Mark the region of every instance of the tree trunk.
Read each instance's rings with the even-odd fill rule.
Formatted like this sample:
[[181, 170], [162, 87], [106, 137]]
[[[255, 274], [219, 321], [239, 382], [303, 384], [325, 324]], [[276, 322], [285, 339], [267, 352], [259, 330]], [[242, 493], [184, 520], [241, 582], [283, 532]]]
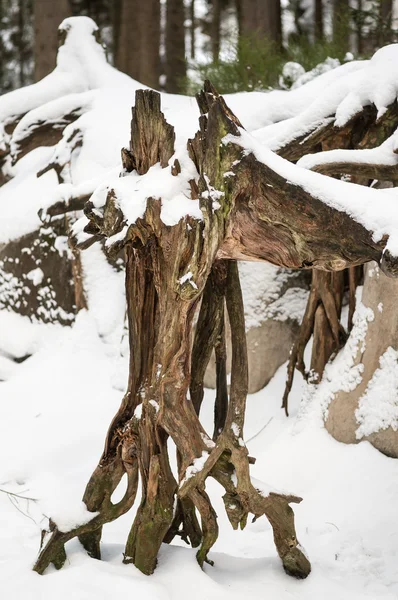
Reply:
[[221, 0], [212, 0], [212, 17], [211, 30], [212, 52], [213, 62], [218, 62], [219, 58], [220, 47], [221, 21]]
[[381, 18], [385, 21], [387, 25], [391, 24], [393, 9], [393, 0], [381, 0], [380, 3], [380, 12]]
[[166, 60], [165, 64], [166, 82], [165, 88], [168, 93], [178, 93], [181, 89], [182, 83], [186, 73], [185, 50], [185, 13], [184, 0], [167, 0], [166, 21], [166, 36], [165, 40]]
[[323, 0], [315, 0], [314, 21], [314, 26], [315, 40], [321, 42], [322, 42], [324, 38], [323, 9]]
[[391, 34], [393, 11], [393, 0], [380, 0], [380, 12], [378, 38], [378, 42], [379, 46], [383, 46], [384, 44], [388, 43], [388, 40], [391, 40]]
[[348, 51], [349, 49], [350, 17], [349, 19], [349, 0], [334, 0], [333, 7], [333, 42], [344, 50]]
[[196, 29], [195, 6], [195, 0], [191, 0], [190, 5], [190, 56], [193, 61], [195, 58], [196, 52], [195, 48], [196, 40]]
[[268, 0], [266, 3], [261, 0], [241, 0], [240, 5], [241, 27], [242, 34], [247, 35], [257, 35], [261, 37], [265, 37], [275, 42], [280, 45], [282, 41], [281, 7], [280, 0]]
[[58, 45], [58, 28], [62, 21], [71, 14], [68, 0], [34, 0], [34, 52], [35, 70], [34, 72], [35, 80], [38, 81], [44, 77], [55, 68]]
[[159, 88], [160, 64], [159, 50], [160, 42], [160, 0], [147, 0], [143, 3], [139, 0], [121, 0], [120, 17], [116, 13], [114, 19], [116, 35], [115, 42], [115, 66], [120, 70], [126, 73], [136, 80], [150, 87]]

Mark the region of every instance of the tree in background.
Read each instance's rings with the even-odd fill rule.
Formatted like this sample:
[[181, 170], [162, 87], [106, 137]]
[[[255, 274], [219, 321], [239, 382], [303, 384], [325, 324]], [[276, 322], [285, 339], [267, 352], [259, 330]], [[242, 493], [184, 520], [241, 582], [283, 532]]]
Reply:
[[186, 74], [185, 47], [185, 15], [184, 0], [167, 0], [166, 11], [165, 53], [165, 66], [166, 84], [165, 88], [167, 92], [176, 93], [180, 91], [183, 80]]
[[116, 4], [113, 16], [114, 62], [116, 67], [142, 83], [154, 88], [159, 88], [160, 66], [160, 58], [159, 54], [160, 42], [160, 0], [147, 0], [143, 3], [139, 0], [120, 0]]
[[324, 38], [324, 27], [323, 18], [324, 8], [322, 0], [315, 0], [314, 13], [314, 32], [315, 40], [322, 42]]
[[349, 0], [334, 0], [333, 9], [333, 41], [337, 44], [341, 43], [345, 45], [348, 50], [349, 36]]
[[32, 54], [33, 48], [32, 14], [32, 0], [0, 0], [0, 92], [7, 91], [23, 86], [32, 82], [33, 62], [33, 58]]
[[71, 15], [70, 6], [68, 0], [34, 0], [34, 68], [34, 77], [36, 81], [40, 80], [54, 69], [58, 46], [58, 26], [65, 18]]
[[255, 34], [269, 39], [275, 41], [279, 46], [282, 41], [282, 30], [281, 7], [280, 0], [268, 0], [266, 3], [261, 0], [238, 0], [238, 10], [241, 35], [250, 35]]
[[[0, 0], [0, 91], [6, 91], [26, 85], [48, 73], [53, 68], [58, 44], [56, 27], [67, 16], [85, 15], [94, 19], [100, 27], [102, 40], [105, 44], [110, 62], [135, 79], [155, 89], [164, 89], [172, 93], [197, 91], [194, 86], [187, 84], [187, 57], [191, 60], [188, 76], [192, 79], [192, 73], [197, 69], [197, 88], [207, 76], [215, 81], [221, 92], [261, 89], [278, 86], [284, 64], [288, 61], [298, 62], [307, 71], [330, 57], [342, 60], [348, 51], [365, 58], [378, 47], [394, 41], [393, 0], [291, 0], [283, 3], [277, 0], [163, 0], [164, 12], [162, 16], [160, 0], [28, 0]], [[211, 63], [203, 70], [203, 56], [210, 56]]]

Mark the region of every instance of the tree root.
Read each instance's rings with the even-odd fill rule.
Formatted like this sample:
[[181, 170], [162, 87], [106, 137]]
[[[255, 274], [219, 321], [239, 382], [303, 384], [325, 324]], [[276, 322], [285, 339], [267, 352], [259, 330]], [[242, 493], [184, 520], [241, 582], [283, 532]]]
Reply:
[[[348, 336], [340, 322], [344, 285], [344, 272], [332, 272], [313, 270], [311, 288], [306, 308], [298, 336], [293, 346], [288, 364], [286, 383], [282, 403], [282, 407], [285, 411], [286, 416], [288, 416], [288, 398], [292, 387], [295, 369], [299, 370], [306, 380], [311, 376], [311, 380], [317, 382], [321, 380], [324, 369], [331, 356], [343, 346]], [[312, 334], [314, 338], [310, 372], [305, 368], [304, 353]]]
[[[224, 502], [228, 518], [234, 528], [245, 527], [249, 513], [257, 518], [265, 514], [273, 527], [275, 544], [286, 571], [297, 577], [307, 577], [311, 566], [301, 551], [295, 535], [293, 511], [288, 505], [302, 500], [294, 496], [264, 492], [250, 478], [250, 457], [243, 441], [243, 433], [248, 383], [247, 353], [243, 303], [236, 261], [218, 261], [217, 254], [223, 240], [232, 198], [223, 175], [240, 155], [240, 150], [231, 144], [224, 147], [221, 142], [227, 133], [239, 135], [239, 123], [209, 83], [199, 100], [202, 109], [201, 130], [190, 143], [190, 151], [200, 174], [197, 188], [204, 221], [188, 217], [172, 227], [165, 226], [160, 219], [161, 201], [149, 198], [144, 216], [129, 227], [129, 238], [126, 243], [126, 286], [129, 322], [130, 366], [128, 390], [107, 434], [103, 456], [86, 489], [84, 500], [89, 511], [98, 513], [88, 523], [68, 532], [62, 532], [54, 525], [42, 546], [35, 570], [42, 573], [51, 561], [59, 568], [65, 560], [64, 543], [78, 535], [91, 557], [100, 558], [101, 527], [126, 512], [134, 503], [139, 473], [142, 487], [142, 500], [127, 541], [124, 562], [133, 563], [144, 573], [151, 574], [156, 565], [158, 551], [162, 541], [170, 542], [176, 534], [198, 547], [197, 560], [200, 565], [210, 561], [209, 553], [218, 536], [217, 516], [205, 489], [206, 477], [214, 477], [225, 489]], [[173, 129], [165, 122], [155, 91], [140, 91], [133, 116], [131, 148], [124, 153], [124, 162], [143, 175], [158, 160], [166, 169], [173, 152]], [[209, 345], [216, 348], [218, 381], [214, 441], [207, 435], [198, 418], [203, 392], [203, 378], [209, 355]], [[121, 216], [114, 194], [109, 192], [101, 219], [87, 205], [86, 212], [95, 235], [110, 237], [119, 231]], [[225, 370], [224, 305], [227, 309], [232, 339], [232, 376], [228, 403]], [[167, 451], [167, 436], [172, 438], [178, 450], [179, 488], [171, 471]], [[122, 500], [113, 506], [110, 499], [124, 473], [128, 474], [128, 488]], [[196, 344], [193, 351], [190, 336], [195, 310], [204, 293]], [[222, 210], [213, 210], [212, 184], [223, 190], [219, 198]], [[174, 164], [170, 174], [178, 175], [178, 165]], [[201, 514], [201, 530], [196, 517], [195, 509]], [[187, 393], [191, 378], [191, 402]], [[333, 316], [333, 307], [328, 307], [328, 314]]]

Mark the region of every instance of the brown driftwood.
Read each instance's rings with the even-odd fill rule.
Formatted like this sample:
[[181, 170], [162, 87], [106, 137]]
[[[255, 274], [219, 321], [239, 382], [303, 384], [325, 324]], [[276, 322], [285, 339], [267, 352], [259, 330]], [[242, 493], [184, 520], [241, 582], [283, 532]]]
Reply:
[[[114, 516], [107, 499], [127, 468], [122, 450], [131, 438], [135, 442], [127, 446], [128, 468], [138, 467], [143, 491], [142, 500], [126, 545], [125, 562], [132, 562], [145, 573], [150, 574], [155, 567], [160, 544], [179, 534], [196, 546], [201, 541], [197, 556], [199, 564], [209, 560], [208, 553], [217, 538], [218, 530], [216, 516], [204, 487], [206, 476], [213, 476], [225, 487], [226, 497], [236, 499], [236, 508], [226, 499], [226, 510], [232, 525], [244, 527], [249, 511], [256, 516], [266, 515], [273, 527], [276, 546], [286, 571], [297, 577], [307, 577], [311, 567], [298, 545], [290, 503], [300, 501], [298, 497], [272, 494], [265, 497], [251, 484], [248, 452], [242, 441], [247, 385], [247, 360], [243, 306], [236, 263], [213, 265], [224, 236], [228, 209], [213, 212], [210, 197], [203, 195], [201, 203], [205, 218], [202, 222], [188, 216], [173, 227], [167, 227], [160, 220], [160, 201], [149, 199], [144, 217], [130, 227], [125, 241], [126, 257], [126, 278], [131, 356], [128, 390], [109, 430], [102, 458], [87, 487], [84, 499], [89, 510], [100, 513], [88, 525], [67, 534], [67, 538], [51, 537], [35, 568], [42, 573], [49, 561], [60, 565], [64, 559], [63, 541], [77, 534], [90, 555], [98, 557], [101, 527]], [[222, 329], [215, 327], [214, 346], [219, 346], [221, 410], [217, 420], [218, 427], [225, 424], [215, 443], [203, 429], [191, 401], [187, 397], [191, 371], [196, 372], [192, 363], [190, 338], [195, 310], [206, 285], [210, 281], [222, 300], [225, 294], [232, 334], [233, 366], [229, 405], [226, 409], [222, 362]], [[223, 181], [223, 164], [217, 165], [216, 157], [226, 131], [236, 132], [237, 121], [209, 86], [200, 101], [206, 106], [208, 117], [201, 116], [201, 135], [191, 142], [200, 175], [197, 187], [199, 194], [215, 183]], [[131, 131], [142, 131], [145, 122], [145, 135], [151, 140], [150, 153], [144, 137], [132, 140], [131, 150], [124, 153], [126, 169], [136, 166], [143, 172], [160, 159], [167, 163], [173, 152], [173, 145], [165, 142], [165, 136], [172, 136], [170, 127], [164, 120], [155, 91], [138, 92]], [[113, 196], [110, 192], [102, 219], [87, 206], [85, 210], [96, 236], [110, 237], [121, 228], [123, 222]], [[166, 440], [168, 436], [172, 437], [179, 454], [179, 488], [169, 468]], [[189, 266], [195, 286], [181, 278]], [[229, 163], [236, 154], [236, 147], [224, 154], [224, 160]], [[196, 379], [199, 400], [201, 393], [202, 366]], [[194, 516], [194, 505], [201, 515], [201, 534]], [[220, 324], [223, 320], [222, 310], [215, 308]], [[198, 460], [204, 462], [203, 469], [194, 471]], [[215, 310], [204, 302], [203, 311]], [[173, 513], [175, 495], [179, 512]], [[203, 365], [206, 358], [197, 358]]]
[[[130, 479], [130, 496], [116, 511], [121, 514], [131, 506], [136, 490], [136, 472], [140, 474], [143, 497], [127, 541], [124, 562], [131, 563], [148, 575], [155, 569], [160, 544], [178, 535], [199, 547], [197, 558], [200, 565], [211, 560], [207, 557], [218, 535], [217, 517], [205, 489], [206, 477], [213, 477], [225, 488], [224, 505], [233, 528], [244, 527], [250, 512], [256, 518], [265, 515], [273, 527], [275, 544], [286, 572], [297, 577], [306, 577], [312, 569], [297, 540], [291, 504], [302, 501], [298, 496], [262, 492], [250, 477], [250, 458], [243, 439], [248, 377], [243, 301], [235, 259], [267, 260], [285, 267], [317, 269], [305, 318], [304, 342], [309, 340], [318, 306], [322, 306], [336, 348], [344, 334], [339, 323], [340, 305], [332, 291], [340, 276], [329, 273], [376, 259], [388, 273], [395, 274], [397, 263], [383, 252], [386, 240], [375, 243], [370, 232], [347, 215], [328, 206], [297, 185], [288, 182], [251, 154], [243, 156], [237, 141], [222, 142], [227, 134], [240, 136], [240, 123], [208, 82], [197, 100], [201, 111], [200, 130], [187, 146], [197, 169], [197, 180], [191, 182], [192, 198], [199, 198], [203, 221], [187, 216], [170, 228], [161, 221], [161, 199], [148, 198], [144, 216], [127, 227], [114, 190], [110, 191], [101, 215], [89, 201], [84, 208], [92, 241], [107, 238], [106, 250], [111, 254], [124, 248], [126, 255], [126, 289], [129, 321], [130, 367], [128, 390], [108, 432], [103, 454], [83, 497], [89, 511], [98, 513], [88, 524], [62, 535], [51, 525], [53, 533], [40, 554], [35, 570], [42, 572], [51, 561], [58, 567], [65, 561], [64, 542], [77, 535], [90, 555], [98, 558], [102, 525], [114, 518], [115, 508], [108, 503], [111, 494], [126, 471]], [[174, 132], [161, 113], [158, 93], [149, 90], [137, 92], [130, 149], [122, 152], [124, 170], [145, 174], [157, 161], [176, 177], [180, 171], [177, 160], [169, 166], [174, 150]], [[219, 371], [218, 410], [213, 441], [202, 426], [198, 417], [203, 391], [203, 376], [211, 345], [217, 349]], [[223, 343], [224, 301], [232, 335], [232, 379], [227, 403]], [[170, 435], [178, 451], [178, 483], [169, 466], [167, 439]], [[191, 335], [195, 311], [203, 299], [193, 352]], [[296, 363], [304, 370], [301, 345], [297, 346], [291, 373]], [[195, 516], [194, 506], [201, 516], [201, 532]], [[217, 210], [210, 194], [217, 190]], [[223, 177], [232, 170], [234, 177]]]

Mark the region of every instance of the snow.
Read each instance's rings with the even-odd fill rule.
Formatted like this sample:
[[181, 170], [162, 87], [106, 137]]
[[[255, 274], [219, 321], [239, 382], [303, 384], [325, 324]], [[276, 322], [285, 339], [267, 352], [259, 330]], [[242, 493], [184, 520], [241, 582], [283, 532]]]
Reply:
[[[203, 216], [199, 206], [199, 200], [191, 200], [189, 180], [194, 178], [196, 174], [196, 169], [187, 152], [182, 151], [171, 158], [170, 163], [172, 165], [177, 157], [181, 166], [181, 173], [176, 176], [172, 175], [171, 167], [163, 168], [158, 164], [151, 167], [145, 175], [138, 175], [136, 171], [130, 173], [123, 177], [117, 177], [100, 185], [94, 192], [91, 198], [95, 208], [102, 208], [105, 204], [108, 192], [112, 190], [115, 195], [117, 205], [122, 211], [125, 218], [125, 227], [122, 234], [117, 234], [106, 241], [109, 246], [126, 234], [129, 226], [144, 216], [148, 198], [161, 199], [162, 203], [161, 212], [161, 219], [167, 225], [171, 226], [177, 224], [181, 218], [188, 214], [202, 221]], [[88, 221], [86, 217], [82, 217], [81, 221], [75, 224], [74, 231], [78, 238], [83, 227]]]
[[235, 436], [238, 437], [240, 436], [240, 427], [236, 424], [238, 423], [233, 422], [231, 425], [231, 428]]
[[198, 289], [198, 287], [194, 281], [193, 280], [193, 275], [191, 271], [189, 271], [189, 272], [180, 277], [179, 280], [180, 285], [183, 286], [187, 281], [194, 289]]
[[[285, 93], [290, 95], [287, 103], [280, 98], [281, 107], [290, 106], [290, 100], [297, 98], [299, 102], [299, 108], [295, 114], [285, 115], [282, 120], [271, 117], [270, 122], [256, 131], [255, 136], [271, 149], [276, 151], [296, 137], [308, 134], [315, 129], [330, 122], [331, 116], [336, 115], [332, 120], [336, 126], [340, 127], [344, 125], [364, 107], [374, 103], [377, 109], [379, 118], [383, 115], [387, 107], [396, 100], [398, 91], [398, 44], [392, 44], [377, 51], [369, 61], [351, 61], [330, 70], [301, 87]], [[272, 100], [273, 91], [269, 96]], [[311, 93], [316, 90], [315, 96]]]
[[398, 44], [392, 44], [378, 50], [374, 55], [367, 66], [360, 75], [356, 86], [347, 95], [337, 108], [335, 126], [343, 126], [358, 112], [365, 106], [373, 103], [377, 109], [377, 117], [380, 118], [389, 106], [396, 100], [398, 92]]
[[257, 263], [239, 262], [239, 271], [245, 311], [245, 325], [247, 331], [261, 325], [265, 320], [270, 319], [283, 321], [290, 319], [301, 322], [308, 296], [308, 290], [294, 286], [283, 291], [284, 286], [289, 285], [289, 280], [296, 276], [294, 272], [279, 268], [267, 263]]
[[[158, 566], [153, 576], [145, 577], [132, 565], [122, 565], [122, 554], [135, 509], [103, 529], [102, 562], [90, 559], [75, 539], [67, 545], [68, 562], [59, 573], [52, 568], [42, 577], [30, 571], [39, 547], [40, 528], [45, 522], [44, 513], [54, 508], [60, 523], [79, 518], [80, 500], [86, 483], [101, 454], [106, 430], [121, 401], [122, 393], [112, 388], [111, 382], [116, 357], [100, 337], [93, 316], [84, 311], [71, 328], [33, 325], [15, 315], [0, 310], [0, 342], [7, 331], [7, 340], [31, 340], [36, 348], [32, 357], [16, 367], [15, 374], [0, 384], [2, 402], [0, 406], [0, 452], [8, 458], [0, 463], [0, 488], [39, 500], [35, 503], [19, 500], [18, 507], [33, 517], [34, 523], [18, 511], [0, 491], [0, 585], [4, 594], [14, 599], [45, 600], [77, 597], [86, 600], [108, 600], [114, 593], [146, 597], [150, 600], [184, 600], [188, 589], [192, 599], [228, 600], [245, 598], [260, 600], [266, 594], [280, 600], [304, 599], [347, 600], [394, 600], [398, 593], [396, 501], [398, 493], [397, 462], [382, 455], [365, 441], [355, 447], [338, 443], [327, 434], [318, 416], [319, 406], [312, 411], [299, 409], [303, 385], [297, 373], [291, 401], [291, 417], [286, 418], [279, 406], [285, 378], [285, 365], [281, 367], [266, 389], [249, 397], [245, 436], [250, 454], [258, 460], [252, 467], [253, 484], [265, 493], [277, 489], [290, 491], [303, 497], [303, 503], [294, 506], [298, 538], [312, 561], [313, 571], [306, 581], [293, 580], [284, 573], [274, 547], [270, 525], [264, 518], [248, 524], [244, 531], [233, 531], [225, 516], [220, 487], [212, 480], [206, 485], [218, 515], [220, 534], [210, 556], [216, 563], [201, 570], [196, 562], [195, 551], [178, 542], [161, 547]], [[202, 409], [205, 429], [212, 430], [214, 392], [206, 391]], [[18, 440], [15, 444], [16, 424]]]
[[373, 433], [391, 427], [394, 431], [398, 431], [398, 351], [389, 346], [385, 353], [379, 358], [380, 365], [373, 375], [364, 394], [360, 397], [358, 408], [355, 413], [356, 419], [359, 425], [355, 436], [360, 439]]
[[41, 147], [31, 152], [18, 162], [15, 168], [15, 177], [0, 188], [0, 243], [4, 243], [29, 233], [39, 228], [41, 224], [38, 213], [43, 204], [43, 200], [50, 196], [57, 184], [57, 178], [54, 171], [49, 172], [37, 179], [36, 174], [44, 165], [51, 155], [53, 149]]
[[189, 465], [186, 469], [185, 475], [180, 484], [180, 488], [190, 479], [196, 474], [200, 472], [203, 468], [209, 456], [209, 452], [203, 451], [201, 457], [194, 459], [192, 465]]
[[41, 268], [37, 267], [37, 268], [27, 273], [26, 277], [30, 280], [32, 281], [33, 285], [37, 286], [41, 284], [44, 278], [44, 274]]
[[51, 512], [52, 518], [60, 532], [67, 532], [87, 523], [100, 513], [89, 512], [85, 504], [81, 501], [74, 504], [73, 499], [70, 504], [64, 489], [58, 499], [59, 503], [58, 508], [54, 501], [51, 507]]
[[11, 140], [11, 154], [14, 155], [19, 143], [31, 132], [33, 127], [39, 123], [45, 122], [52, 123], [59, 121], [65, 115], [75, 112], [77, 114], [82, 113], [88, 110], [95, 96], [95, 91], [89, 91], [80, 93], [70, 94], [45, 103], [30, 111], [20, 120], [13, 133]]

